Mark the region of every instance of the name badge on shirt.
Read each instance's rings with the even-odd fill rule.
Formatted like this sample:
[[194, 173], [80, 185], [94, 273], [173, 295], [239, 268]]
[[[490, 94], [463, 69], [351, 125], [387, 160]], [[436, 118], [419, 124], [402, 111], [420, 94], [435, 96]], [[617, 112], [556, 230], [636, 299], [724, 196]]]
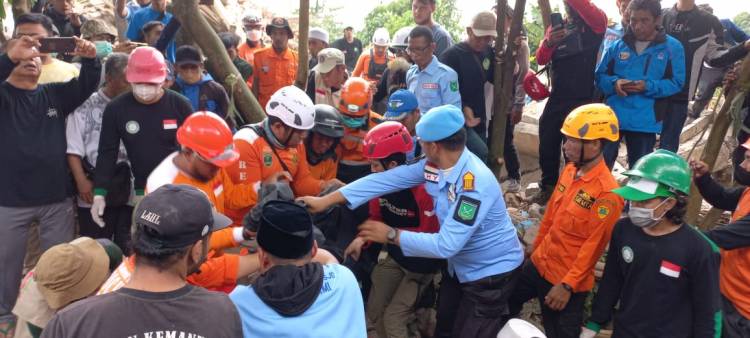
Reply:
[[422, 86], [423, 89], [439, 89], [439, 85], [436, 83], [423, 83]]
[[169, 119], [167, 120], [163, 120], [163, 129], [166, 130], [177, 129], [177, 120], [175, 119]]

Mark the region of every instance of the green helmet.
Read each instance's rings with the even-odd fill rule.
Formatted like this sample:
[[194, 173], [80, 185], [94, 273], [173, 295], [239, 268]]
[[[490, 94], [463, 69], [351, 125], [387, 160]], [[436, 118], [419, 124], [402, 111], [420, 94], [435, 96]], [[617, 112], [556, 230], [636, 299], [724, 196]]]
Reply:
[[672, 197], [680, 193], [687, 195], [689, 193], [691, 182], [691, 172], [688, 163], [678, 155], [670, 151], [661, 149], [644, 156], [636, 162], [633, 168], [623, 174], [629, 177], [628, 185], [612, 190], [617, 194], [627, 200], [636, 201], [643, 201], [658, 197]]

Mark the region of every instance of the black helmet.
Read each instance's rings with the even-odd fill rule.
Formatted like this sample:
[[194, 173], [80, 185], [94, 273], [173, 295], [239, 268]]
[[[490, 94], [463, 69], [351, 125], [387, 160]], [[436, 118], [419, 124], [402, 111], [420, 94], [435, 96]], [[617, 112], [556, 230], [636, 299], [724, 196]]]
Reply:
[[318, 104], [314, 106], [315, 112], [315, 124], [311, 131], [317, 133], [334, 138], [341, 138], [344, 134], [344, 128], [341, 117], [337, 109], [329, 105], [323, 104]]

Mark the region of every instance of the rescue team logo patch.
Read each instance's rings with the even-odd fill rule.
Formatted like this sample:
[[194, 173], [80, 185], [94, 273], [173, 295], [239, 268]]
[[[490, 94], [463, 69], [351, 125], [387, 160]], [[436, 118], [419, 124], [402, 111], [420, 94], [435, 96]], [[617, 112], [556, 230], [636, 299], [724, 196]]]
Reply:
[[266, 152], [264, 152], [263, 156], [263, 160], [264, 166], [269, 167], [272, 165], [272, 156], [270, 153]]
[[489, 70], [489, 68], [491, 64], [491, 62], [489, 58], [485, 58], [482, 63], [482, 66], [485, 71]]
[[623, 52], [625, 51], [621, 52], [620, 52], [619, 56], [620, 60], [624, 60], [622, 61], [629, 59], [630, 55], [630, 53], [628, 52]]
[[630, 263], [633, 261], [634, 255], [633, 250], [628, 246], [624, 246], [621, 250], [621, 254], [623, 259], [626, 263]]
[[128, 121], [125, 126], [126, 131], [130, 134], [135, 134], [139, 132], [140, 128], [139, 123], [136, 121]]
[[681, 270], [680, 266], [671, 262], [664, 260], [662, 260], [660, 269], [660, 273], [673, 278], [679, 278]]
[[451, 91], [455, 92], [458, 91], [458, 82], [456, 81], [451, 81], [450, 83], [450, 87]]
[[585, 209], [591, 209], [592, 206], [596, 199], [591, 196], [587, 193], [581, 189], [576, 195], [574, 198], [574, 202], [581, 207]]
[[463, 175], [463, 191], [474, 191], [475, 189], [475, 177], [473, 173], [469, 171]]
[[163, 120], [163, 129], [166, 130], [177, 129], [177, 120], [175, 119], [166, 119], [168, 120]]
[[601, 205], [597, 209], [597, 215], [600, 219], [604, 219], [605, 218], [609, 215], [610, 211], [609, 207]]
[[465, 196], [461, 196], [458, 201], [454, 213], [453, 218], [458, 222], [469, 226], [473, 225], [477, 217], [478, 212], [481, 205], [481, 201]]

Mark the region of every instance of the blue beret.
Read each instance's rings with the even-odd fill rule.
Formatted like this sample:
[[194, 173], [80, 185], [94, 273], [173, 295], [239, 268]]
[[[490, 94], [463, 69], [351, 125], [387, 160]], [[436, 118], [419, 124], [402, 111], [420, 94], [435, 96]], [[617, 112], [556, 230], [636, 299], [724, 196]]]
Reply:
[[405, 89], [400, 89], [390, 95], [387, 106], [387, 110], [384, 115], [384, 120], [390, 120], [399, 119], [403, 117], [405, 113], [411, 112], [418, 108], [418, 104], [416, 96], [411, 92]]
[[464, 126], [465, 120], [461, 110], [457, 107], [453, 105], [443, 105], [431, 109], [424, 114], [416, 125], [416, 133], [420, 140], [429, 142], [433, 142], [445, 139], [459, 131]]

